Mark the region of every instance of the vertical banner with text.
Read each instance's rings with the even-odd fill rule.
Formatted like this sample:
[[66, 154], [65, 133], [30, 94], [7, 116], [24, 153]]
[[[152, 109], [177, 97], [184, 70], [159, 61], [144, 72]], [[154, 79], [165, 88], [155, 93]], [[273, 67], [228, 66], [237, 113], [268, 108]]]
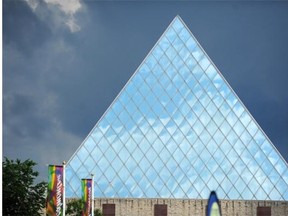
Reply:
[[49, 164], [48, 171], [48, 189], [47, 193], [46, 210], [46, 215], [51, 216], [65, 216], [64, 209], [64, 166], [50, 165]]
[[82, 190], [82, 197], [83, 205], [82, 216], [91, 216], [92, 214], [92, 190], [93, 180], [91, 179], [83, 179], [81, 180]]

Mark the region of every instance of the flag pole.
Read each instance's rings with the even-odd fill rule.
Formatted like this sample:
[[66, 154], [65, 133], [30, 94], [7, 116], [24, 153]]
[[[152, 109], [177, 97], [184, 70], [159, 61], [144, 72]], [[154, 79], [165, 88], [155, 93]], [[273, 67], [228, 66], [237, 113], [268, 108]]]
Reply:
[[91, 173], [92, 179], [92, 193], [91, 200], [92, 204], [91, 202], [92, 213], [92, 216], [94, 216], [94, 175], [95, 174]]
[[66, 184], [65, 176], [66, 178], [65, 174], [66, 162], [64, 161], [62, 162], [63, 168], [63, 216], [65, 216], [66, 206], [66, 198], [65, 194], [66, 195], [65, 193], [66, 187], [65, 188]]

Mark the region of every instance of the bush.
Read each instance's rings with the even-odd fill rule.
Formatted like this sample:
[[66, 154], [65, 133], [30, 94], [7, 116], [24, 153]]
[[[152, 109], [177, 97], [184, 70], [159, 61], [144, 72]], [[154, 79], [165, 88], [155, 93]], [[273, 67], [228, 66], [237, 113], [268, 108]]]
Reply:
[[43, 182], [36, 184], [34, 182], [35, 178], [40, 174], [32, 169], [37, 164], [33, 161], [28, 159], [22, 162], [18, 159], [15, 161], [5, 158], [5, 161], [3, 163], [3, 215], [9, 216], [20, 215], [30, 215], [37, 216], [43, 215], [43, 208], [45, 208], [45, 198], [46, 187], [47, 183]]
[[[84, 204], [82, 200], [80, 199], [73, 199], [73, 200], [68, 202], [66, 208], [66, 214], [70, 216], [81, 216], [82, 214], [82, 209]], [[94, 209], [94, 216], [103, 216], [103, 215], [100, 209]]]

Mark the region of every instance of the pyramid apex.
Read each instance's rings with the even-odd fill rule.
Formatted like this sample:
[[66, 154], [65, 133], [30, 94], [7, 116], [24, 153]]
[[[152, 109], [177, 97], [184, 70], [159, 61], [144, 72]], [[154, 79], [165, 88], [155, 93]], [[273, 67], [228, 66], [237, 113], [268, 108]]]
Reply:
[[176, 15], [173, 20], [173, 21], [178, 20], [182, 22], [183, 22], [183, 21], [180, 15]]

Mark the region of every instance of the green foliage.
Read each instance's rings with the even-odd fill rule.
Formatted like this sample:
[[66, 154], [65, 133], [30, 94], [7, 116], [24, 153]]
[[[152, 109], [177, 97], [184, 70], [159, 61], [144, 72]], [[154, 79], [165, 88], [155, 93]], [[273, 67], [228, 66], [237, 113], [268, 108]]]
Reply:
[[43, 215], [43, 208], [45, 208], [45, 200], [46, 184], [45, 182], [41, 182], [37, 184], [34, 183], [35, 178], [40, 174], [32, 169], [37, 164], [33, 161], [28, 159], [22, 162], [18, 159], [15, 161], [5, 158], [5, 161], [3, 161], [3, 215], [9, 216], [12, 215], [30, 215], [37, 216]]
[[[66, 206], [66, 215], [73, 216], [81, 216], [82, 214], [82, 209], [84, 204], [82, 200], [80, 199], [73, 199], [73, 200], [68, 202]], [[100, 209], [94, 209], [94, 216], [103, 216], [103, 215]]]
[[80, 199], [75, 199], [73, 200], [68, 202], [66, 206], [66, 214], [68, 215], [79, 216], [77, 215], [81, 216], [83, 205], [83, 201]]
[[94, 216], [103, 216], [103, 215], [100, 209], [95, 209], [94, 212]]

